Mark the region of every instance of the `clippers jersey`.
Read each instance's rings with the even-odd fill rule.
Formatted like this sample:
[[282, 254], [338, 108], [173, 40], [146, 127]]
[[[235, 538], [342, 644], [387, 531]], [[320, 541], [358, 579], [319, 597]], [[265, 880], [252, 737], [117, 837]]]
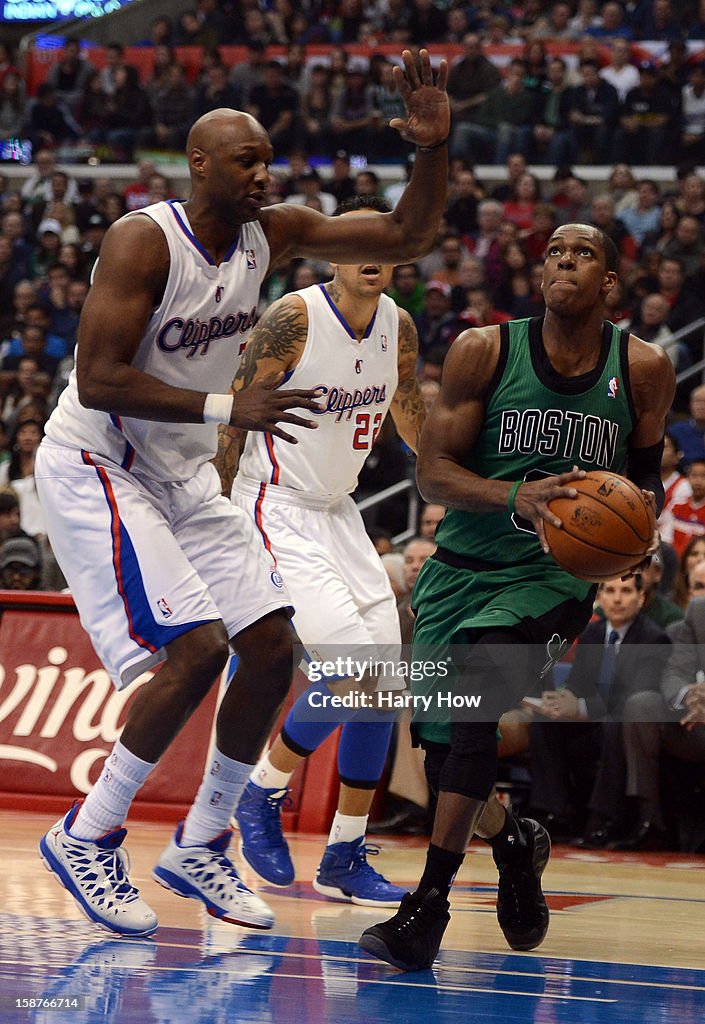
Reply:
[[387, 413], [398, 384], [398, 307], [385, 293], [380, 296], [377, 308], [360, 343], [321, 284], [295, 292], [305, 301], [308, 314], [308, 332], [301, 360], [281, 387], [317, 389], [322, 410], [317, 416], [319, 427], [315, 431], [287, 424], [286, 429], [299, 440], [296, 445], [261, 432], [248, 434], [238, 473], [238, 481], [270, 484], [299, 491], [314, 498], [327, 498], [347, 494], [356, 488], [358, 476]]
[[[172, 201], [158, 203], [125, 216], [149, 216], [163, 230], [169, 248], [170, 266], [163, 298], [151, 317], [131, 365], [171, 386], [209, 393], [227, 391], [234, 377], [255, 318], [261, 283], [269, 264], [269, 246], [260, 222], [244, 223], [221, 265], [217, 266], [192, 232], [182, 205]], [[49, 440], [100, 455], [124, 467], [163, 481], [192, 479], [200, 465], [212, 459], [217, 449], [217, 424], [161, 422], [115, 415], [83, 407], [79, 401], [75, 368], [45, 431]]]

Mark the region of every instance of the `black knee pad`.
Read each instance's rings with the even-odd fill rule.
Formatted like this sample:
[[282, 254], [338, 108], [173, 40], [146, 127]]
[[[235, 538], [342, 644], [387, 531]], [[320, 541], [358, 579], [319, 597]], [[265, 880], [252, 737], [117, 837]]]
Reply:
[[440, 785], [440, 777], [443, 766], [450, 751], [450, 746], [421, 738], [419, 742], [424, 752], [424, 769], [427, 782], [430, 790], [435, 797], [438, 796]]
[[498, 766], [498, 757], [497, 724], [492, 722], [452, 722], [451, 727], [451, 739], [450, 750], [443, 764], [439, 779], [440, 791], [454, 792], [467, 797], [483, 801], [488, 800], [496, 781]]

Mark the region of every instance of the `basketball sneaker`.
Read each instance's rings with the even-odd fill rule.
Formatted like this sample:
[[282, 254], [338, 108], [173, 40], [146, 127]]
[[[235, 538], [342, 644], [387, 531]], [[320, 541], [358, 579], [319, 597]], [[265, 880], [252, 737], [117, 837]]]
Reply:
[[403, 898], [398, 912], [389, 920], [366, 929], [359, 940], [359, 945], [363, 950], [401, 970], [416, 971], [430, 968], [437, 956], [442, 938], [450, 918], [448, 902], [433, 890], [424, 896], [414, 893], [407, 893]]
[[503, 862], [495, 858], [499, 874], [497, 902], [497, 915], [499, 924], [510, 947], [515, 950], [526, 951], [536, 948], [544, 939], [549, 927], [549, 913], [541, 886], [541, 877], [550, 856], [551, 846], [549, 834], [543, 826], [533, 819], [521, 818], [516, 821], [526, 840], [526, 846], [521, 848], [521, 855], [510, 862]]
[[312, 886], [319, 893], [334, 899], [343, 900], [362, 906], [398, 907], [407, 890], [391, 883], [367, 863], [367, 855], [377, 855], [380, 847], [364, 845], [364, 835], [351, 842], [340, 842], [327, 846]]
[[169, 846], [165, 849], [153, 871], [153, 876], [159, 884], [180, 896], [201, 900], [210, 915], [230, 923], [263, 929], [272, 928], [274, 921], [274, 915], [266, 903], [245, 886], [226, 853], [232, 834], [228, 829], [203, 846], [182, 846], [183, 821], [178, 826]]
[[82, 805], [78, 803], [40, 839], [39, 850], [42, 861], [74, 898], [82, 912], [91, 920], [110, 931], [125, 935], [140, 936], [150, 935], [158, 928], [158, 921], [154, 912], [139, 894], [139, 890], [130, 882], [127, 872], [129, 865], [127, 854], [121, 847], [127, 832], [123, 827], [94, 840], [79, 839], [69, 831]]
[[281, 807], [288, 794], [288, 789], [265, 789], [248, 780], [234, 815], [241, 834], [240, 851], [244, 859], [259, 876], [271, 884], [284, 887], [294, 882], [295, 872], [288, 846], [282, 832], [281, 817]]

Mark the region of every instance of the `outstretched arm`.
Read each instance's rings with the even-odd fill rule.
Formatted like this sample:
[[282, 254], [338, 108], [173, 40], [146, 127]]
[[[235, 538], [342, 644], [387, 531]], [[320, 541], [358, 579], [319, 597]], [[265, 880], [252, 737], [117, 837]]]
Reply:
[[425, 410], [419, 387], [417, 375], [418, 343], [417, 331], [412, 318], [406, 311], [399, 309], [399, 320], [398, 384], [390, 406], [390, 410], [398, 433], [403, 440], [414, 452], [418, 452], [419, 439], [425, 416]]
[[[282, 382], [287, 371], [292, 370], [299, 361], [305, 345], [308, 329], [308, 317], [305, 303], [297, 295], [286, 295], [269, 307], [254, 328], [231, 388], [236, 403], [244, 390], [256, 387], [275, 387]], [[222, 492], [229, 496], [248, 430], [221, 424], [218, 439], [218, 451], [214, 462], [221, 478]], [[295, 443], [296, 439], [280, 430], [278, 436]]]
[[291, 204], [279, 204], [263, 209], [260, 216], [270, 245], [270, 267], [276, 267], [297, 256], [324, 259], [343, 264], [372, 259], [385, 263], [410, 262], [429, 251], [433, 246], [446, 203], [447, 187], [447, 137], [451, 126], [447, 91], [447, 62], [442, 60], [435, 83], [428, 50], [421, 50], [417, 61], [410, 51], [403, 51], [404, 70], [395, 66], [394, 76], [404, 100], [407, 117], [393, 119], [389, 124], [418, 147], [411, 179], [394, 212], [362, 214], [353, 218], [329, 218], [308, 208]]

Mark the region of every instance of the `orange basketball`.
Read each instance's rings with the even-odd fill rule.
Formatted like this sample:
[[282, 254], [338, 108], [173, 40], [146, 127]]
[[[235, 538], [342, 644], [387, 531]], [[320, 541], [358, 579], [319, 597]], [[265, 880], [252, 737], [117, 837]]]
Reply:
[[619, 576], [641, 561], [651, 544], [655, 525], [655, 514], [636, 485], [624, 477], [610, 472], [590, 471], [585, 478], [570, 483], [579, 492], [576, 499], [558, 498], [550, 502], [549, 509], [563, 522], [560, 529], [544, 521], [545, 534], [552, 556], [561, 567], [576, 577], [591, 582], [599, 582]]

